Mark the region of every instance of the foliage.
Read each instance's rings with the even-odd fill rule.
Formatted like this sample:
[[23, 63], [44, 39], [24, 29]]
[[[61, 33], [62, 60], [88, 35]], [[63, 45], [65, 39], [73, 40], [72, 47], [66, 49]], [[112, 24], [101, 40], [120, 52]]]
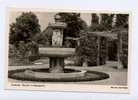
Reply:
[[115, 14], [108, 15], [110, 14], [101, 14], [101, 19], [102, 17], [101, 23], [104, 27], [105, 25], [105, 30], [111, 30], [112, 28], [112, 19], [114, 15]]
[[92, 16], [92, 20], [91, 21], [92, 25], [96, 25], [99, 24], [99, 18], [97, 14], [96, 13], [92, 13], [91, 16]]
[[37, 18], [37, 17], [34, 13], [30, 12], [23, 12], [20, 16], [16, 18], [16, 22], [12, 23], [10, 26], [10, 31], [9, 35], [10, 34], [9, 41], [11, 44], [15, 44], [17, 43], [18, 45], [19, 41], [27, 41], [27, 39], [31, 38], [36, 34], [40, 32], [40, 28], [39, 21]]
[[116, 14], [116, 22], [114, 23], [116, 23], [114, 27], [112, 26], [114, 14], [109, 14], [111, 15], [107, 14], [101, 14], [101, 19], [100, 24], [97, 22], [98, 20], [97, 16], [94, 14], [92, 14], [93, 19], [92, 20], [92, 24], [89, 28], [90, 31], [107, 31], [118, 28], [128, 28], [128, 19], [129, 15], [127, 14]]
[[64, 30], [64, 32], [65, 36], [76, 37], [78, 37], [80, 32], [80, 30], [85, 29], [87, 26], [85, 22], [80, 18], [80, 14], [78, 13], [58, 13], [58, 15], [60, 15], [63, 22], [64, 22], [68, 25], [67, 26]]
[[8, 65], [23, 65], [31, 63], [31, 61], [33, 61], [39, 58], [38, 48], [38, 44], [33, 41], [30, 41], [26, 43], [23, 41], [21, 41], [17, 44], [19, 45], [13, 46], [15, 45], [10, 44], [9, 49], [9, 60], [10, 64]]
[[78, 62], [78, 65], [82, 65], [82, 63], [86, 60], [87, 60], [89, 64], [88, 65], [91, 63], [91, 65], [96, 65], [96, 62], [97, 52], [98, 54], [97, 49], [97, 45], [96, 40], [97, 38], [91, 34], [86, 34], [88, 35], [84, 34], [81, 35], [85, 37], [80, 39], [80, 44], [76, 49], [76, 54], [78, 57], [77, 61], [78, 60], [77, 64]]
[[28, 52], [28, 55], [29, 61], [33, 61], [39, 58], [39, 47], [37, 43], [33, 41], [30, 41], [25, 45], [27, 49], [26, 48], [26, 52]]
[[52, 39], [51, 40], [52, 34], [52, 29], [48, 27], [47, 27], [44, 31], [39, 34], [37, 34], [34, 36], [33, 40], [39, 44], [40, 46], [44, 46], [45, 47], [50, 46]]
[[93, 25], [89, 27], [89, 31], [93, 31], [91, 32], [98, 31], [107, 31], [107, 29], [104, 25], [100, 24], [96, 24], [94, 25]]
[[[64, 30], [64, 43], [63, 44], [66, 45], [65, 43], [67, 43], [65, 39], [67, 37], [74, 37], [75, 38], [80, 36], [80, 32], [81, 30], [85, 30], [87, 27], [86, 23], [82, 20], [79, 13], [59, 13], [57, 14], [61, 16], [61, 21], [66, 23], [67, 25], [67, 26]], [[76, 46], [76, 41], [72, 40], [69, 40], [71, 45], [69, 46], [74, 47]]]
[[124, 28], [128, 28], [128, 23], [129, 19], [128, 21], [129, 15], [127, 14], [117, 14], [117, 15], [116, 28], [120, 27]]
[[97, 57], [98, 53], [98, 44], [97, 40], [98, 38], [95, 34], [84, 32], [81, 37], [82, 37], [84, 38], [80, 38], [80, 44], [76, 49], [76, 64], [78, 65], [82, 65], [82, 63], [86, 61], [86, 63], [87, 61], [89, 66], [93, 66], [97, 65], [97, 59], [101, 60], [100, 61], [99, 65], [100, 63], [100, 65], [105, 64], [106, 58], [105, 60], [106, 56], [106, 38], [102, 37], [101, 37], [99, 42], [100, 44], [99, 58], [97, 58], [98, 56]]
[[92, 24], [89, 28], [89, 31], [107, 31], [111, 30], [112, 26], [112, 22], [113, 14], [110, 15], [106, 14], [101, 14], [101, 20], [99, 24], [99, 21], [98, 16], [94, 14], [92, 14]]

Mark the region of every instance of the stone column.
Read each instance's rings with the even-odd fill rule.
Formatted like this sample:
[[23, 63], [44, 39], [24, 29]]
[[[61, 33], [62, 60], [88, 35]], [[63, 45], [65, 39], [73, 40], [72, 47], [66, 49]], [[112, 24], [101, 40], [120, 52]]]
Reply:
[[117, 67], [118, 69], [122, 69], [123, 67], [123, 65], [121, 59], [122, 53], [123, 55], [122, 48], [122, 33], [120, 32], [118, 32], [118, 49], [117, 53], [118, 61], [118, 66]]
[[[52, 47], [57, 47], [54, 49], [58, 48], [61, 48], [63, 45], [63, 28], [66, 26], [62, 23], [60, 22], [56, 22], [52, 25], [50, 26], [53, 28], [52, 41]], [[58, 57], [54, 56], [56, 57], [50, 57], [50, 67], [49, 71], [52, 73], [60, 73], [64, 72], [64, 57]], [[56, 50], [55, 51], [56, 53]]]
[[[53, 73], [60, 73], [64, 72], [64, 58], [62, 57], [50, 57], [50, 72]], [[63, 30], [61, 29], [55, 29], [53, 30], [52, 41], [52, 46], [55, 47], [62, 47], [63, 43]]]
[[109, 58], [108, 57], [108, 38], [106, 38], [106, 62], [107, 62]]
[[101, 65], [100, 64], [100, 36], [97, 36], [97, 44], [98, 48], [97, 46], [97, 53], [98, 51], [97, 56], [97, 66]]

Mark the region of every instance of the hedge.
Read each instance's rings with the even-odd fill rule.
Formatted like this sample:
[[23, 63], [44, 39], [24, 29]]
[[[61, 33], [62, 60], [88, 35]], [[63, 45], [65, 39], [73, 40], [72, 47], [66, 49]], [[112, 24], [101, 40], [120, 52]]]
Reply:
[[16, 46], [12, 44], [9, 45], [9, 65], [24, 65], [29, 64], [33, 61], [37, 59], [39, 59], [39, 51], [38, 44], [33, 41], [32, 41], [25, 43], [24, 41], [20, 41]]
[[[86, 59], [87, 61], [89, 66], [95, 66], [97, 65], [97, 61], [98, 47], [97, 39], [98, 39], [96, 35], [89, 33], [86, 34], [88, 35], [83, 35], [82, 38], [83, 36], [85, 37], [80, 39], [80, 44], [76, 49], [76, 58], [77, 62], [76, 60], [76, 65], [82, 65], [82, 64]], [[106, 38], [102, 37], [101, 37], [100, 42], [100, 48], [99, 55], [100, 55], [99, 57], [100, 61], [100, 65], [105, 64], [106, 52]]]

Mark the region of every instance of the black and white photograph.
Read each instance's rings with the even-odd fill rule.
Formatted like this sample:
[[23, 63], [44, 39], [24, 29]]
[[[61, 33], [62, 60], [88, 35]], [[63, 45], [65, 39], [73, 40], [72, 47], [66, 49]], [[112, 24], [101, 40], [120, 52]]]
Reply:
[[108, 92], [125, 93], [129, 93], [129, 82], [130, 78], [129, 74], [130, 66], [129, 60], [130, 54], [129, 55], [130, 47], [129, 43], [130, 39], [130, 27], [131, 29], [130, 20], [131, 16], [129, 12], [116, 12], [112, 11], [108, 12], [104, 11], [84, 11], [62, 10], [51, 10], [29, 9], [15, 9], [13, 10], [8, 10], [6, 19], [7, 23], [7, 57], [6, 80], [6, 89], [11, 89], [38, 90], [45, 90], [68, 91], [76, 91], [99, 92]]

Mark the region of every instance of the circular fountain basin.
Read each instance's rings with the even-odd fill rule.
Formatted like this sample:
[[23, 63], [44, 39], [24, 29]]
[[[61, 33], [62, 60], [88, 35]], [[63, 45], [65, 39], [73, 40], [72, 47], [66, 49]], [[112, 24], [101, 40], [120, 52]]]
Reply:
[[40, 47], [39, 50], [39, 54], [43, 56], [52, 57], [67, 57], [73, 55], [74, 55], [75, 51], [75, 48], [60, 48], [54, 47], [50, 48]]
[[49, 69], [46, 69], [42, 68], [40, 69], [24, 69], [12, 70], [8, 72], [8, 77], [14, 79], [26, 81], [30, 81], [45, 82], [75, 82], [86, 81], [90, 81], [101, 80], [109, 78], [109, 75], [105, 73], [101, 72], [93, 71], [89, 71], [81, 70], [83, 71], [71, 69], [64, 69], [64, 73], [49, 73]]
[[[22, 74], [28, 76], [29, 77], [33, 77], [41, 79], [39, 78], [41, 78], [45, 79], [43, 78], [55, 79], [66, 78], [70, 78], [81, 77], [85, 76], [86, 71], [84, 71], [84, 70], [71, 73], [49, 73], [36, 71], [30, 70], [25, 70], [25, 71], [21, 73]], [[14, 76], [19, 76], [20, 74], [20, 73], [15, 73]]]

